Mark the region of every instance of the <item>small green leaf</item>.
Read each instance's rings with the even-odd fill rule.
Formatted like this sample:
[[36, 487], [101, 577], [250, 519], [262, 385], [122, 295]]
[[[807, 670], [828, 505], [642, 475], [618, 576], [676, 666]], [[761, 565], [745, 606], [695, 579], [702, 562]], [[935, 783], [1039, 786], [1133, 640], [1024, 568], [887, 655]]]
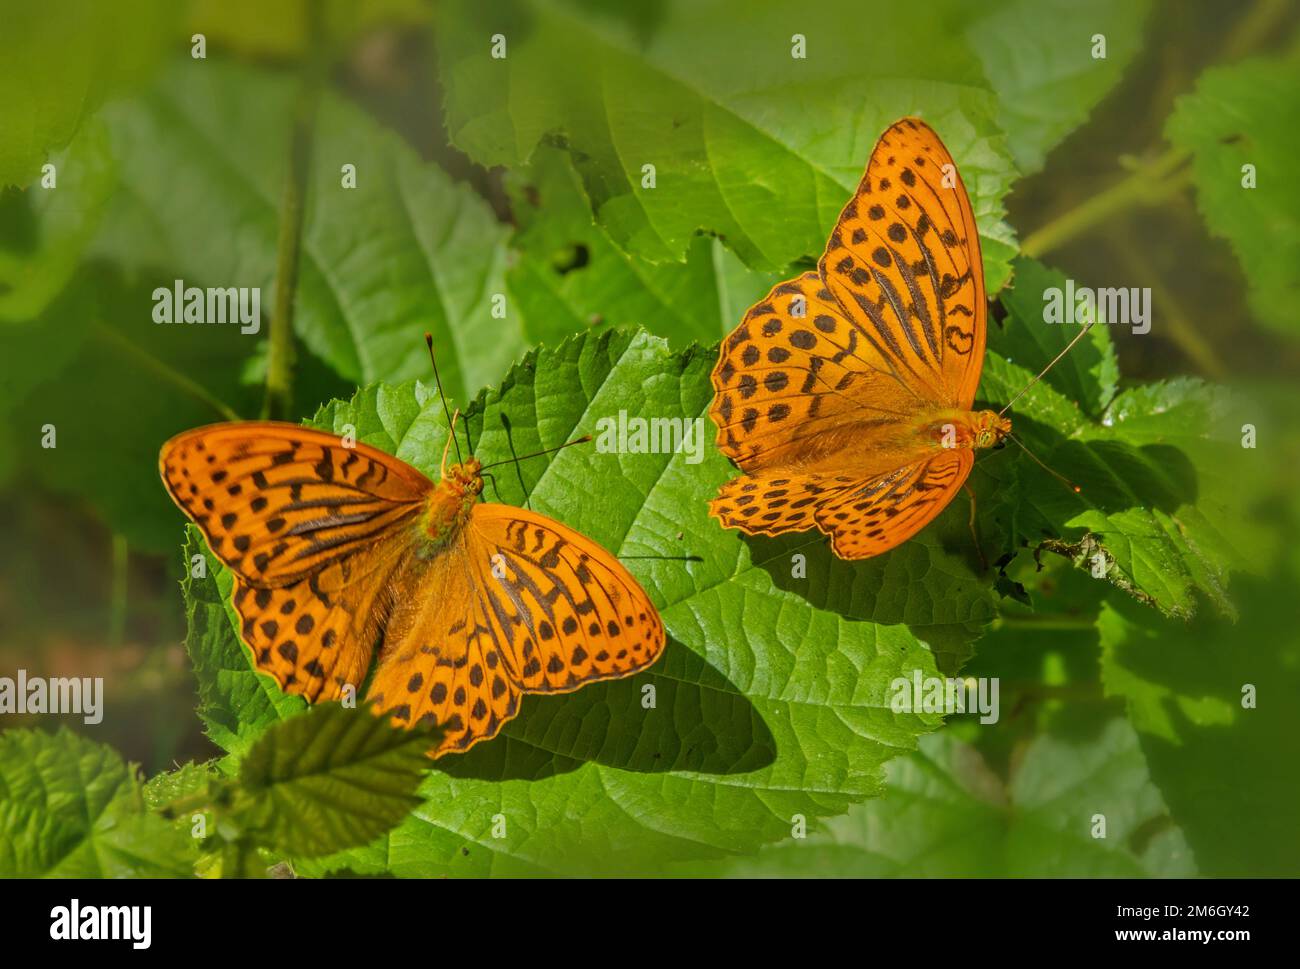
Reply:
[[[1085, 5], [1067, 0], [1012, 0], [1003, 3], [978, 4], [979, 14], [967, 30], [966, 36], [978, 55], [998, 96], [998, 118], [1019, 170], [1027, 175], [1041, 169], [1049, 151], [1087, 118], [1091, 110], [1118, 83], [1126, 67], [1142, 47], [1145, 21], [1150, 9], [1149, 0], [1093, 0]], [[1099, 35], [1105, 54], [1096, 56]]]
[[0, 736], [0, 877], [159, 877], [192, 875], [197, 852], [192, 840], [160, 817], [150, 812], [134, 765], [126, 765], [114, 750], [62, 729], [53, 735], [31, 730], [9, 730]]
[[[1014, 433], [1043, 463], [1081, 488], [1078, 494], [1014, 445], [977, 460], [976, 470], [998, 482], [991, 507], [985, 511], [1007, 538], [1006, 551], [1023, 546], [1064, 554], [1084, 570], [1103, 572], [1104, 579], [1170, 615], [1189, 616], [1195, 611], [1198, 591], [1223, 613], [1233, 611], [1226, 589], [1232, 568], [1249, 568], [1259, 533], [1244, 523], [1244, 511], [1237, 500], [1250, 458], [1229, 428], [1233, 402], [1226, 391], [1187, 377], [1115, 391], [1116, 367], [1108, 336], [1093, 332], [1009, 411]], [[1009, 315], [1002, 326], [991, 323], [988, 354], [978, 398], [996, 407], [1011, 401], [1078, 332], [1077, 325], [1046, 323], [1042, 315], [1044, 287], [1060, 284], [1061, 277], [1024, 261], [1018, 264], [1017, 286], [1002, 298]]]
[[414, 794], [431, 762], [425, 753], [438, 742], [438, 730], [393, 728], [385, 718], [376, 717], [366, 708], [346, 708], [333, 703], [320, 705], [267, 729], [242, 759], [238, 776], [239, 792], [229, 818], [247, 839], [293, 857], [312, 857], [361, 846], [392, 828], [421, 802]]
[[[1249, 299], [1255, 318], [1262, 324], [1295, 337], [1300, 334], [1300, 274], [1296, 273], [1295, 254], [1300, 248], [1300, 187], [1293, 176], [1295, 158], [1300, 154], [1300, 60], [1255, 60], [1205, 71], [1193, 93], [1180, 97], [1165, 129], [1171, 143], [1192, 152], [1198, 206], [1211, 232], [1229, 240], [1249, 284]], [[1246, 165], [1253, 166], [1254, 187], [1246, 187]]]

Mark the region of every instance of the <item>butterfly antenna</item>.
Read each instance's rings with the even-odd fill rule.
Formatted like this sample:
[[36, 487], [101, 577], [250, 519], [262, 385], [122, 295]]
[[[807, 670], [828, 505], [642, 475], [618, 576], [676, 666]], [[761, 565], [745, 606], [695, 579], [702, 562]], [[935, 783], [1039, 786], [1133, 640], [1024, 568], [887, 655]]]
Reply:
[[[443, 392], [433, 347], [433, 336], [426, 331], [425, 339], [432, 365], [436, 384], [448, 421], [450, 439], [456, 450], [458, 463], [463, 463], [463, 459], [459, 448], [459, 444], [455, 437], [454, 428], [454, 419]], [[446, 448], [444, 448], [443, 463], [445, 467], [446, 453]]]
[[1038, 374], [997, 413], [1000, 418], [1008, 409], [1026, 393], [1082, 339], [1094, 325], [1094, 321], [1089, 321], [1061, 352]]
[[544, 449], [521, 456], [507, 459], [484, 466], [484, 469], [496, 467], [506, 463], [519, 462], [558, 451], [568, 447], [591, 442], [594, 438], [589, 434], [556, 446]]
[[1015, 443], [1036, 463], [1046, 471], [1064, 483], [1076, 494], [1081, 493], [1081, 487], [1071, 481], [1063, 475], [1048, 466], [1040, 459], [1025, 445], [1016, 437], [1012, 434], [1006, 435]]
[[456, 422], [459, 416], [459, 408], [449, 417], [449, 432], [447, 440], [444, 444], [444, 450], [440, 467], [440, 476], [445, 478], [445, 467], [449, 448], [456, 439], [454, 430]]

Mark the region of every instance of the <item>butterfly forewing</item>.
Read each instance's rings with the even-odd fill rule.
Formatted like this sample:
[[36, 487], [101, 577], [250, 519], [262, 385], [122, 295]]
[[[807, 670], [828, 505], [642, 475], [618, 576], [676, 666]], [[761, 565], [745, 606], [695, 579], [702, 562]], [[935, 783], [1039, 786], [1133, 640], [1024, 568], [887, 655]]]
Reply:
[[390, 533], [419, 513], [432, 484], [411, 466], [362, 443], [346, 447], [340, 437], [291, 425], [268, 422], [244, 422], [200, 428], [177, 436], [162, 447], [159, 470], [172, 498], [203, 531], [214, 554], [239, 577], [255, 587], [293, 585]]
[[877, 143], [856, 193], [843, 210], [818, 267], [822, 277], [840, 305], [887, 349], [914, 387], [928, 387], [936, 404], [969, 410], [978, 386], [985, 346], [986, 307], [978, 233], [968, 196], [952, 158], [933, 130], [917, 119], [907, 118], [892, 125]]
[[809, 272], [774, 288], [768, 297], [750, 309], [739, 327], [724, 340], [712, 375], [716, 393], [710, 413], [718, 428], [718, 448], [748, 470], [780, 466], [795, 460], [805, 464], [839, 454], [847, 437], [903, 420], [928, 404], [923, 392], [907, 380], [908, 375], [884, 349], [876, 335], [844, 314], [816, 272]]

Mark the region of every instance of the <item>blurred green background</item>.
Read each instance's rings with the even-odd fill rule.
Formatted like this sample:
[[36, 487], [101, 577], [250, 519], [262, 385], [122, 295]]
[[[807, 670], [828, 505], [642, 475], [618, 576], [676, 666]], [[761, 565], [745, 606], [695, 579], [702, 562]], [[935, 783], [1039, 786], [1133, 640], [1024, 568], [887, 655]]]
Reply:
[[[273, 413], [298, 421], [363, 383], [425, 377], [424, 330], [440, 342], [449, 394], [464, 402], [529, 348], [581, 330], [640, 324], [678, 348], [717, 341], [772, 283], [815, 257], [878, 133], [908, 109], [932, 120], [957, 157], [980, 219], [991, 294], [1009, 280], [1016, 255], [1035, 258], [1085, 285], [1151, 287], [1156, 317], [1149, 335], [1113, 329], [1122, 386], [1189, 375], [1227, 388], [1260, 437], [1239, 486], [1253, 561], [1232, 576], [1229, 607], [1171, 620], [1083, 576], [1062, 558], [1018, 556], [999, 590], [1011, 593], [963, 672], [1002, 678], [1002, 721], [993, 730], [962, 716], [889, 768], [890, 794], [827, 823], [806, 847], [776, 847], [702, 871], [753, 873], [976, 874], [1300, 874], [1300, 841], [1291, 809], [1300, 794], [1300, 631], [1297, 627], [1296, 379], [1300, 374], [1300, 4], [1120, 0], [924, 4], [798, 3], [513, 2], [489, 5], [390, 0], [353, 3], [0, 0], [0, 643], [0, 674], [105, 676], [108, 717], [88, 732], [152, 773], [217, 754], [197, 719], [180, 590], [182, 522], [157, 480], [157, 448], [178, 430], [267, 408], [268, 343], [296, 111], [316, 105], [294, 321], [292, 384], [268, 401]], [[151, 290], [180, 277], [190, 286], [262, 286], [262, 331], [153, 324]], [[1118, 851], [1103, 856], [1063, 828], [1062, 811], [1099, 788], [1132, 802]], [[1258, 683], [1259, 710], [1230, 709], [1239, 683]], [[484, 56], [498, 31], [508, 39], [508, 76]], [[644, 157], [660, 159], [655, 196], [639, 190]], [[789, 57], [793, 34], [808, 38], [806, 64]], [[508, 319], [492, 317], [489, 296], [508, 295]], [[346, 164], [357, 166], [357, 188], [338, 191]], [[1258, 188], [1241, 187], [1245, 163], [1256, 165]], [[40, 447], [45, 424], [57, 428], [58, 448]], [[47, 726], [7, 715], [0, 726]], [[40, 184], [52, 162], [58, 186]]]

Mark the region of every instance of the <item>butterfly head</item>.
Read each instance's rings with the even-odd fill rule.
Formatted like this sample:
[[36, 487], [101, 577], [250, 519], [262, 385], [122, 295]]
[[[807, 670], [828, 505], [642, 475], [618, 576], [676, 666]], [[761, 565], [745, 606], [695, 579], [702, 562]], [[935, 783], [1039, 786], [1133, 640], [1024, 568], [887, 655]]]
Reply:
[[484, 483], [481, 473], [482, 464], [477, 458], [471, 457], [464, 461], [451, 464], [446, 470], [444, 481], [451, 490], [457, 495], [468, 499], [471, 503], [482, 492]]
[[975, 416], [975, 427], [974, 444], [976, 448], [991, 448], [1000, 445], [1005, 437], [1011, 433], [1011, 423], [1009, 419], [1001, 416], [991, 410], [979, 411]]

